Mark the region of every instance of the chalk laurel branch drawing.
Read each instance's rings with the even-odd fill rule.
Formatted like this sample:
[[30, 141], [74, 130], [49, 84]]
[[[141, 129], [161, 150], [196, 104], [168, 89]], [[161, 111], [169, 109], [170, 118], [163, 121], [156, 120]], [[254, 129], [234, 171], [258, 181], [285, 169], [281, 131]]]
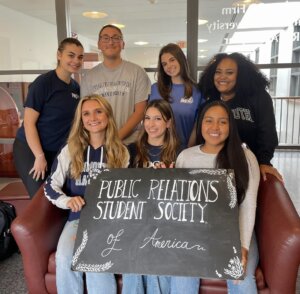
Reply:
[[[236, 279], [240, 278], [243, 274], [244, 273], [242, 264], [238, 256], [234, 256], [234, 257], [230, 259], [228, 264], [228, 268], [224, 268], [224, 273]], [[237, 252], [235, 247], [233, 247], [234, 255]]]
[[229, 206], [231, 209], [235, 207], [237, 204], [237, 197], [236, 190], [233, 184], [234, 178], [234, 174], [233, 172], [229, 172], [227, 176], [227, 184], [230, 194], [230, 201]]
[[87, 230], [84, 230], [83, 235], [82, 241], [80, 245], [77, 249], [73, 257], [72, 262], [73, 268], [74, 266], [76, 270], [80, 271], [89, 272], [87, 271], [97, 272], [101, 272], [106, 271], [113, 266], [113, 262], [109, 261], [103, 264], [87, 264], [81, 263], [77, 264], [79, 257], [82, 252], [86, 246], [88, 239], [88, 234]]
[[224, 175], [228, 172], [224, 169], [201, 169], [197, 170], [193, 170], [188, 173], [193, 174], [198, 174], [203, 173], [211, 175]]
[[234, 178], [234, 173], [232, 172], [227, 173], [227, 170], [223, 169], [201, 169], [197, 170], [193, 170], [188, 173], [193, 174], [198, 174], [203, 173], [211, 175], [227, 175], [227, 186], [230, 193], [230, 199], [229, 206], [231, 209], [235, 207], [237, 204], [237, 197], [236, 190], [233, 184]]

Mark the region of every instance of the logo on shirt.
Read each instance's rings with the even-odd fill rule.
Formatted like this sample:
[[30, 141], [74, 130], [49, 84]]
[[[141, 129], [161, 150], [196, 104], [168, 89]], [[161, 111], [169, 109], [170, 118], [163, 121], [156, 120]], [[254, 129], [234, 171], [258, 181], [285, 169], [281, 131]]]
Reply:
[[81, 98], [80, 97], [79, 95], [75, 93], [71, 93], [72, 97], [72, 98], [77, 99]]
[[119, 81], [115, 82], [103, 82], [98, 84], [93, 87], [93, 92], [98, 94], [104, 97], [124, 96], [129, 93], [130, 93], [131, 83], [128, 81]]
[[97, 175], [98, 175], [103, 172], [101, 171], [106, 171], [106, 163], [94, 162], [89, 163], [85, 162], [84, 165], [84, 169], [81, 175], [78, 179], [76, 179], [75, 185], [78, 186], [85, 186], [89, 184], [91, 179], [96, 179]]
[[251, 113], [249, 109], [241, 108], [234, 108], [236, 109], [232, 109], [232, 112], [234, 116], [234, 119], [245, 120], [245, 121], [254, 122], [251, 116]]
[[188, 98], [183, 97], [180, 99], [180, 103], [191, 104], [193, 103], [193, 97], [192, 96]]

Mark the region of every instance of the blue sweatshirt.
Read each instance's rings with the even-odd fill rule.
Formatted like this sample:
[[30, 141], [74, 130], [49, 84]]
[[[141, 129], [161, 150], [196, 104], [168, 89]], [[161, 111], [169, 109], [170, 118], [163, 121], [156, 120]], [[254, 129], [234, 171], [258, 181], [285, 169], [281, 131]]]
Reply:
[[[52, 166], [51, 173], [46, 181], [44, 188], [45, 196], [56, 206], [63, 209], [69, 209], [67, 206], [67, 202], [74, 196], [79, 196], [84, 197], [85, 189], [91, 178], [95, 178], [103, 169], [107, 167], [105, 155], [104, 146], [101, 146], [96, 149], [89, 145], [84, 153], [84, 168], [78, 179], [71, 178], [70, 173], [70, 168], [71, 160], [68, 145], [65, 145], [61, 150], [54, 162]], [[79, 219], [80, 215], [80, 212], [73, 212], [70, 210], [68, 221]]]

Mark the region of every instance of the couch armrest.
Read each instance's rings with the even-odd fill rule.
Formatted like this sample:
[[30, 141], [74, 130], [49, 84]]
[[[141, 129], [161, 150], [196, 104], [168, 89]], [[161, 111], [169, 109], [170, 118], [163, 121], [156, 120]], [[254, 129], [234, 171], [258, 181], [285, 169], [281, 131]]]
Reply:
[[11, 229], [14, 237], [18, 245], [22, 255], [25, 277], [28, 289], [30, 294], [38, 294], [47, 293], [45, 282], [45, 275], [48, 269], [48, 258], [51, 253], [56, 250], [57, 243], [67, 217], [68, 212], [58, 208], [49, 202], [44, 195], [43, 187], [41, 187], [35, 195], [24, 212], [13, 221]]
[[300, 261], [300, 219], [296, 210], [292, 203], [288, 193], [282, 183], [273, 176], [268, 175], [268, 180], [264, 182], [261, 179], [258, 196], [256, 224], [256, 232], [258, 243], [260, 259], [260, 265], [264, 274], [266, 283], [269, 289], [272, 294], [295, 294], [297, 274]]

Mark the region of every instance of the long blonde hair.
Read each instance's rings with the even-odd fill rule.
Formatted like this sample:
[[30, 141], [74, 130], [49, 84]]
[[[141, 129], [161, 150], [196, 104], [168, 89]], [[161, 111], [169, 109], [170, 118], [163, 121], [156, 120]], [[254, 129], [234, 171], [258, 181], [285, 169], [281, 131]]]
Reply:
[[76, 110], [74, 119], [69, 136], [67, 141], [71, 159], [70, 173], [73, 178], [78, 178], [84, 167], [84, 152], [89, 144], [90, 141], [89, 134], [85, 129], [82, 122], [82, 106], [85, 101], [92, 100], [96, 101], [100, 104], [108, 118], [108, 122], [105, 137], [105, 154], [108, 168], [120, 168], [127, 167], [129, 160], [129, 156], [127, 148], [123, 144], [119, 137], [111, 106], [106, 99], [98, 95], [89, 95], [80, 100]]

